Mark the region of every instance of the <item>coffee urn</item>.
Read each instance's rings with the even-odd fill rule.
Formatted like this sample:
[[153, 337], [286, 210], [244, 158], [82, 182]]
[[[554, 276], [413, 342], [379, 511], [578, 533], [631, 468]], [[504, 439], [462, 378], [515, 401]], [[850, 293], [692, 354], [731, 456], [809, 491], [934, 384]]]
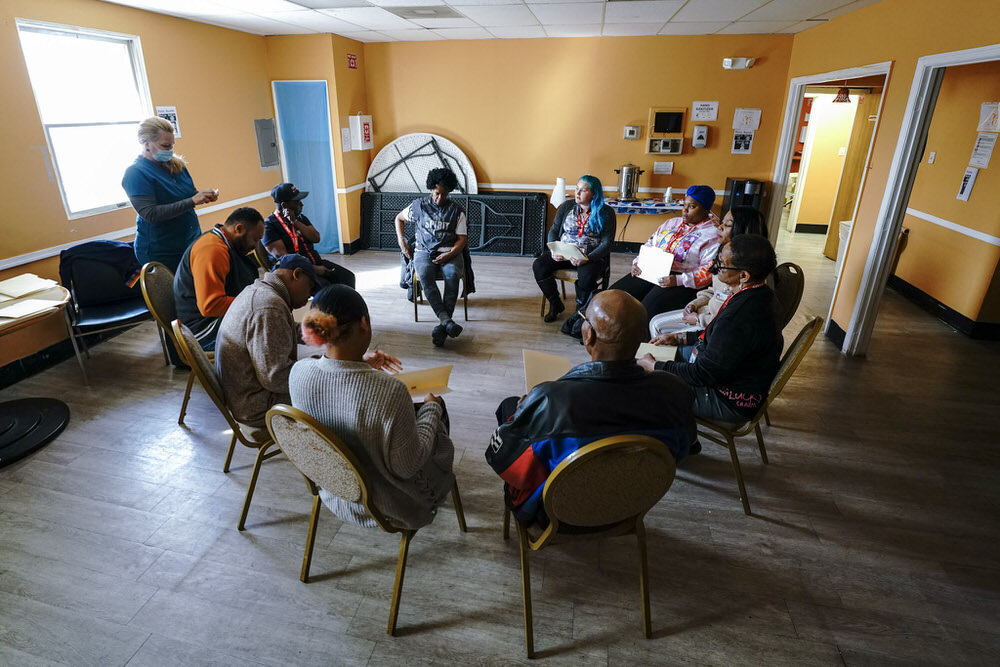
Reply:
[[638, 185], [639, 177], [644, 171], [637, 166], [630, 163], [613, 170], [619, 175], [617, 190], [619, 194], [619, 200], [624, 201], [632, 201], [636, 199], [636, 194], [638, 190]]

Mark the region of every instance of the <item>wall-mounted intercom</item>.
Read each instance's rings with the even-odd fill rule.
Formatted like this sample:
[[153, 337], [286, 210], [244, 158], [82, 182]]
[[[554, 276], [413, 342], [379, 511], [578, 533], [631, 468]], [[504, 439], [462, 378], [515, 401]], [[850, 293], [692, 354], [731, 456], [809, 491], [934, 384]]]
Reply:
[[623, 139], [628, 140], [638, 140], [640, 133], [640, 125], [625, 125], [623, 133]]
[[659, 139], [681, 137], [684, 133], [687, 107], [652, 107], [649, 112], [648, 137], [652, 139]]
[[682, 153], [683, 141], [681, 136], [676, 138], [660, 139], [649, 139], [647, 145], [647, 154], [667, 154], [674, 155]]

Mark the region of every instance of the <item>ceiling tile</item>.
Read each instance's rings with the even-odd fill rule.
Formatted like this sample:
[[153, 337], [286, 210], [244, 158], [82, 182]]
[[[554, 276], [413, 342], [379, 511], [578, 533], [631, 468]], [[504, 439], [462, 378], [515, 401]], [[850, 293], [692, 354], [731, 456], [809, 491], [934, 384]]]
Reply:
[[856, 0], [819, 16], [815, 18], [831, 19], [836, 17], [879, 2], [881, 0]]
[[360, 26], [343, 21], [317, 11], [309, 10], [300, 10], [291, 12], [279, 12], [269, 13], [264, 17], [298, 26], [310, 28], [318, 32], [329, 32], [338, 33], [342, 31], [359, 31]]
[[318, 9], [326, 9], [350, 7], [371, 6], [366, 0], [294, 0], [295, 3], [307, 8]]
[[803, 21], [794, 24], [787, 28], [781, 30], [778, 32], [785, 34], [791, 34], [800, 32], [819, 25], [821, 25], [826, 21]]
[[411, 23], [427, 28], [435, 29], [444, 28], [473, 28], [478, 27], [476, 23], [470, 19], [464, 18], [441, 18], [413, 19]]
[[[565, 0], [524, 0], [528, 4], [548, 4], [565, 3]], [[595, 3], [603, 3], [607, 0], [577, 0], [580, 2]]]
[[503, 27], [492, 27], [488, 29], [495, 37], [507, 39], [528, 38], [543, 38], [548, 37], [542, 27], [538, 25], [532, 25], [530, 26], [519, 26], [513, 27], [509, 26]]
[[439, 41], [445, 39], [431, 30], [423, 29], [418, 30], [387, 30], [382, 33], [398, 41]]
[[632, 23], [628, 24], [624, 23], [610, 24], [606, 23], [603, 28], [602, 34], [605, 36], [639, 36], [656, 35], [661, 25], [658, 23]]
[[216, 4], [228, 6], [241, 11], [251, 13], [264, 13], [280, 11], [294, 11], [302, 8], [301, 6], [287, 0], [211, 0]]
[[372, 5], [383, 7], [407, 7], [434, 6], [445, 5], [444, 0], [367, 0]]
[[460, 9], [462, 13], [480, 25], [488, 27], [499, 26], [525, 26], [538, 24], [535, 17], [525, 5], [500, 5], [498, 6], [467, 6]]
[[213, 15], [238, 14], [243, 12], [227, 6], [208, 1], [196, 0], [110, 0], [114, 3], [158, 13], [163, 13], [175, 16], [188, 17], [200, 15]]
[[312, 29], [272, 20], [250, 14], [245, 13], [240, 15], [229, 14], [223, 15], [214, 15], [191, 17], [196, 20], [255, 34], [267, 35], [307, 34], [317, 32]]
[[335, 18], [373, 30], [390, 29], [398, 30], [415, 29], [416, 25], [379, 7], [360, 7], [356, 8], [341, 8], [321, 11]]
[[547, 25], [598, 24], [602, 23], [604, 5], [595, 3], [561, 3], [559, 4], [529, 4], [529, 8], [541, 23]]
[[605, 24], [614, 23], [632, 24], [645, 23], [657, 23], [662, 24], [671, 18], [683, 4], [683, 0], [633, 0], [629, 1], [607, 3], [605, 9], [604, 20]]
[[832, 10], [844, 4], [847, 0], [770, 0], [772, 1], [743, 17], [743, 20], [758, 21], [778, 20], [801, 21]]
[[689, 35], [712, 34], [724, 28], [730, 24], [730, 21], [712, 22], [681, 22], [671, 21], [660, 30], [658, 34], [665, 35]]
[[783, 21], [738, 21], [717, 32], [717, 34], [771, 34], [776, 33], [792, 25], [797, 22]]
[[489, 39], [494, 37], [486, 29], [478, 27], [473, 28], [443, 28], [435, 30], [438, 34], [447, 39], [452, 40]]
[[339, 33], [340, 35], [360, 42], [364, 42], [368, 43], [373, 42], [384, 42], [397, 41], [389, 36], [376, 31], [359, 31], [357, 32], [349, 32]]
[[523, 4], [522, 0], [447, 0], [447, 4], [453, 6], [468, 6], [491, 5], [514, 5]]
[[766, 0], [691, 0], [673, 17], [673, 21], [707, 22], [712, 21], [731, 21], [736, 20], [764, 4]]
[[589, 24], [581, 25], [575, 24], [573, 25], [548, 25], [544, 26], [545, 30], [549, 37], [592, 37], [601, 36], [601, 24]]

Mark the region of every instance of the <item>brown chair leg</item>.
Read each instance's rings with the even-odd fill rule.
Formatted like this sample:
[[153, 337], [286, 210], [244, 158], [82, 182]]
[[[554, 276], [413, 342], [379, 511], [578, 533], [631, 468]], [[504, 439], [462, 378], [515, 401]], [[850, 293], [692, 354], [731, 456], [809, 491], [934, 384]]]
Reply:
[[404, 578], [406, 561], [410, 542], [416, 531], [402, 531], [399, 555], [396, 570], [395, 580], [391, 602], [390, 615], [389, 614], [387, 633], [394, 636], [396, 631], [397, 619], [402, 586]]
[[510, 516], [510, 512], [509, 508], [505, 508], [504, 512], [503, 525], [503, 540], [509, 540]]
[[529, 545], [528, 547], [526, 532], [523, 526], [518, 522], [517, 527], [520, 545], [522, 580], [522, 590], [524, 614], [525, 639], [526, 643], [526, 654], [529, 659], [534, 657], [533, 636], [533, 629], [529, 566], [528, 559]]
[[419, 288], [419, 283], [415, 282], [413, 284], [413, 293], [414, 321], [418, 323], [418, 302], [420, 301]]
[[226, 458], [224, 462], [223, 471], [224, 473], [228, 473], [230, 470], [230, 466], [233, 455], [235, 450], [235, 446], [237, 441], [237, 436], [235, 432], [234, 432], [229, 445]]
[[263, 460], [270, 457], [265, 456], [265, 451], [275, 444], [272, 442], [259, 447], [253, 468], [251, 478], [249, 482], [244, 504], [238, 526], [239, 531], [245, 530], [245, 523]]
[[764, 464], [768, 464], [768, 459], [762, 434], [761, 429], [758, 422], [755, 426], [755, 432], [757, 440], [762, 461]]
[[464, 304], [464, 317], [465, 321], [469, 322], [468, 309], [468, 297], [466, 294], [463, 298]]
[[765, 409], [764, 414], [764, 420], [766, 425], [770, 427], [771, 423], [767, 409]]
[[321, 505], [321, 499], [317, 493], [314, 497], [311, 516], [308, 530], [307, 539], [300, 576], [302, 582], [307, 583], [315, 539]]
[[452, 492], [452, 497], [461, 533], [462, 532], [467, 532], [467, 526], [460, 494], [456, 480], [453, 486]]
[[[187, 379], [186, 388], [178, 420], [179, 425], [184, 425], [184, 417], [186, 414], [186, 410], [190, 397], [193, 386], [194, 376], [194, 371], [191, 370]], [[228, 472], [228, 460], [227, 462], [223, 472]], [[231, 445], [230, 450], [230, 457], [231, 459], [232, 447], [235, 441], [234, 437], [234, 441]]]
[[560, 279], [560, 283], [562, 292], [562, 297], [564, 301], [567, 298], [566, 289], [566, 282]]
[[544, 294], [543, 294], [541, 298], [540, 316], [544, 317], [547, 300]]
[[644, 636], [648, 639], [652, 637], [648, 573], [646, 538], [642, 516], [637, 519], [636, 533], [638, 542], [640, 577], [640, 589], [642, 620], [642, 624]]
[[746, 515], [750, 515], [751, 511], [745, 487], [741, 469], [733, 437], [727, 433], [726, 436], [733, 466], [738, 485], [740, 497]]

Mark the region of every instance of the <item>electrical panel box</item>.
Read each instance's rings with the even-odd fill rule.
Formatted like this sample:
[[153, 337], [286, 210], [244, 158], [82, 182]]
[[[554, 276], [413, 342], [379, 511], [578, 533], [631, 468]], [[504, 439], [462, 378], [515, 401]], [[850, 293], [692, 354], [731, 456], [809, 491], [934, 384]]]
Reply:
[[263, 119], [254, 119], [254, 126], [258, 151], [260, 167], [263, 169], [273, 168], [279, 165], [279, 157], [276, 136], [274, 119], [268, 118]]

